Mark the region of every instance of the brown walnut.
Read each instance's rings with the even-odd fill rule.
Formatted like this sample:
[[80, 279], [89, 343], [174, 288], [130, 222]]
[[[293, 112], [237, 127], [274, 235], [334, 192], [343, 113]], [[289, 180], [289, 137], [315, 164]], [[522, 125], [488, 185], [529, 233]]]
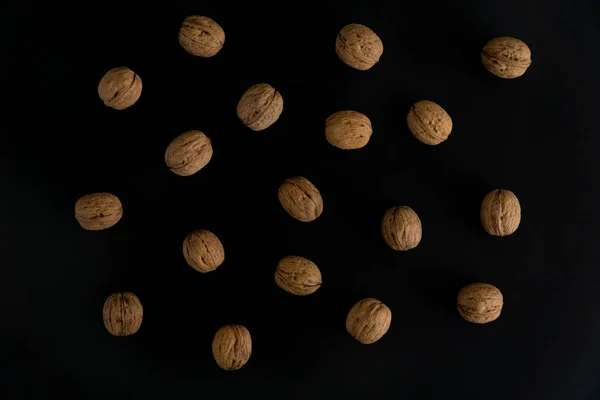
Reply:
[[319, 190], [309, 181], [303, 177], [294, 177], [286, 179], [279, 189], [278, 194], [279, 201], [287, 213], [294, 218], [303, 222], [309, 222], [314, 220], [320, 216], [323, 210], [323, 201]]
[[134, 293], [127, 292], [112, 294], [106, 301], [103, 308], [103, 316], [104, 324], [109, 333], [115, 336], [127, 336], [135, 334], [139, 329], [142, 323], [143, 315], [143, 308], [139, 299]]
[[497, 319], [501, 313], [503, 305], [503, 296], [499, 289], [489, 284], [481, 283], [473, 283], [464, 287], [459, 291], [457, 299], [457, 308], [460, 315], [467, 321], [474, 323], [483, 324], [491, 322]]
[[409, 129], [414, 136], [423, 143], [430, 145], [436, 145], [446, 140], [450, 134], [453, 126], [451, 118], [443, 108], [434, 102], [424, 100], [416, 103], [412, 106], [408, 114], [407, 121]]
[[381, 229], [385, 241], [391, 249], [405, 251], [415, 248], [420, 243], [422, 236], [422, 227], [421, 222], [417, 214], [409, 206], [400, 206], [391, 208], [387, 210], [382, 221]]
[[297, 256], [287, 256], [280, 260], [275, 273], [275, 280], [278, 286], [284, 290], [292, 294], [302, 296], [312, 294], [320, 288], [322, 283], [322, 278], [320, 270], [315, 263], [305, 258]]
[[180, 176], [189, 176], [194, 174], [206, 166], [212, 158], [213, 152], [211, 141], [204, 133], [196, 130], [191, 130], [182, 134], [172, 141], [168, 147], [165, 154], [165, 162], [171, 171]]
[[184, 241], [183, 246], [183, 252], [186, 262], [194, 269], [202, 273], [213, 271], [219, 267], [224, 261], [224, 249], [222, 244], [216, 235], [206, 230], [198, 230], [189, 234]]
[[212, 350], [215, 360], [220, 367], [226, 370], [237, 370], [244, 366], [248, 361], [251, 355], [252, 349], [252, 340], [249, 332], [244, 326], [238, 325], [228, 325], [219, 329], [215, 335], [212, 344]]
[[481, 207], [480, 215], [482, 224], [484, 228], [489, 234], [497, 236], [504, 236], [509, 235], [515, 232], [519, 226], [521, 219], [521, 209], [519, 201], [515, 194], [509, 190], [503, 189], [496, 189], [487, 194], [484, 198]]
[[216, 22], [209, 18], [204, 16], [188, 16], [183, 23], [179, 33], [179, 42], [184, 49], [191, 55], [203, 57], [213, 57], [222, 49], [225, 41], [225, 34], [222, 28]]
[[531, 64], [531, 52], [528, 46], [522, 41], [518, 39], [509, 37], [500, 37], [490, 40], [484, 47], [481, 54], [482, 62], [486, 69], [493, 74], [501, 78], [507, 79], [511, 79], [519, 77], [523, 75]]
[[123, 208], [121, 203], [117, 196], [110, 193], [93, 193], [82, 197], [75, 203], [75, 217], [78, 222], [84, 229], [93, 231], [106, 229], [112, 227], [122, 218]]
[[392, 315], [390, 309], [383, 303], [376, 299], [371, 298], [367, 298], [360, 301], [353, 306], [348, 315], [346, 321], [346, 329], [355, 339], [364, 344], [371, 344], [377, 341], [383, 337], [390, 327]]
[[336, 52], [341, 60], [347, 65], [358, 70], [367, 70], [374, 66], [379, 61], [383, 51], [383, 45], [381, 39], [369, 28], [360, 24], [349, 24], [342, 28], [337, 37], [336, 42]]
[[254, 131], [260, 131], [266, 129], [278, 120], [283, 110], [283, 99], [280, 93], [266, 83], [257, 84], [249, 88], [243, 95], [237, 106], [237, 115], [245, 125]]
[[110, 107], [116, 110], [122, 110], [131, 106], [137, 102], [141, 95], [142, 89], [142, 80], [137, 74], [127, 67], [119, 67], [110, 70], [104, 75], [99, 84], [98, 89], [99, 96], [106, 106]]
[[334, 146], [346, 150], [363, 148], [368, 142], [373, 132], [371, 122], [367, 116], [361, 113], [354, 111], [341, 111], [333, 114], [326, 120], [325, 130], [327, 141]]

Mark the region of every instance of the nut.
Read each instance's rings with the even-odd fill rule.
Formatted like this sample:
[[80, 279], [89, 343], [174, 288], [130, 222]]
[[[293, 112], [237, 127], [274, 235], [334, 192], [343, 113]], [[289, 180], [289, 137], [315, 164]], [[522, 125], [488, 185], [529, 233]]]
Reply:
[[216, 55], [223, 47], [225, 40], [225, 34], [222, 28], [216, 22], [209, 18], [204, 16], [188, 16], [183, 23], [179, 33], [179, 42], [184, 49], [191, 55], [203, 57], [211, 57]]
[[501, 313], [503, 305], [503, 296], [499, 289], [489, 284], [481, 283], [473, 283], [464, 287], [459, 291], [457, 299], [457, 308], [460, 315], [467, 321], [474, 323], [482, 324], [491, 322], [497, 319]]
[[348, 315], [346, 321], [346, 329], [355, 339], [364, 344], [371, 344], [377, 341], [386, 334], [390, 326], [392, 317], [390, 309], [383, 303], [376, 299], [371, 298], [367, 298], [360, 301], [353, 306]]
[[453, 126], [451, 118], [443, 108], [434, 102], [424, 100], [416, 103], [412, 106], [408, 114], [407, 121], [409, 129], [416, 138], [427, 145], [436, 145], [446, 140], [450, 134]]
[[237, 115], [245, 125], [254, 131], [260, 131], [266, 129], [278, 120], [283, 110], [283, 98], [275, 89], [266, 83], [251, 86], [243, 95], [237, 106]]
[[497, 236], [504, 236], [509, 235], [515, 232], [519, 226], [521, 218], [521, 209], [519, 201], [515, 194], [509, 190], [503, 189], [496, 189], [487, 194], [484, 198], [481, 207], [480, 215], [482, 224], [484, 228], [489, 234]]
[[350, 67], [360, 70], [368, 70], [378, 62], [383, 52], [383, 44], [379, 37], [369, 28], [360, 24], [349, 24], [342, 28], [337, 37], [336, 42], [336, 52], [341, 60]]
[[483, 64], [488, 71], [501, 78], [510, 79], [519, 77], [523, 75], [531, 64], [531, 52], [528, 46], [522, 41], [518, 39], [509, 37], [501, 37], [490, 40], [485, 46], [482, 51], [481, 56]]
[[127, 292], [113, 294], [105, 301], [103, 309], [103, 318], [104, 324], [109, 333], [115, 336], [129, 336], [135, 334], [140, 328], [143, 317], [143, 308], [139, 299], [134, 293]]
[[275, 273], [275, 280], [278, 286], [284, 290], [292, 294], [302, 296], [312, 294], [320, 288], [322, 283], [322, 278], [320, 270], [315, 263], [305, 258], [297, 256], [287, 256], [280, 260]]
[[131, 106], [137, 102], [141, 95], [142, 89], [142, 81], [140, 77], [130, 69], [126, 67], [119, 67], [110, 70], [104, 75], [99, 84], [98, 89], [99, 96], [106, 106], [110, 107], [116, 110], [122, 110]]
[[191, 130], [182, 134], [172, 141], [168, 147], [165, 154], [165, 162], [171, 171], [180, 176], [189, 176], [194, 174], [207, 165], [212, 158], [213, 152], [211, 141], [204, 133], [196, 130]]
[[381, 229], [385, 241], [391, 249], [405, 251], [415, 248], [420, 243], [422, 236], [422, 227], [421, 222], [417, 214], [409, 206], [400, 206], [391, 208], [386, 212], [382, 221]]
[[354, 111], [342, 111], [332, 114], [326, 121], [325, 130], [327, 141], [332, 145], [341, 149], [349, 150], [350, 149], [358, 149], [364, 147], [368, 142], [373, 132], [371, 122], [367, 116], [361, 113]]
[[310, 181], [303, 177], [295, 177], [286, 179], [280, 187], [278, 193], [278, 197], [281, 204], [287, 213], [294, 218], [303, 222], [309, 222], [314, 220], [320, 216], [323, 210], [323, 201], [319, 191]]
[[183, 246], [183, 252], [186, 262], [194, 269], [202, 273], [213, 271], [219, 267], [224, 262], [224, 249], [222, 244], [215, 234], [206, 230], [198, 230], [189, 234], [184, 241]]
[[106, 229], [115, 225], [121, 219], [123, 212], [122, 205], [118, 197], [110, 193], [95, 193], [83, 196], [75, 203], [75, 218], [82, 227], [87, 230], [94, 231]]
[[226, 370], [237, 370], [244, 366], [250, 358], [252, 350], [252, 343], [250, 333], [244, 326], [238, 325], [228, 325], [219, 329], [215, 335], [212, 344], [212, 350], [215, 360], [220, 367]]

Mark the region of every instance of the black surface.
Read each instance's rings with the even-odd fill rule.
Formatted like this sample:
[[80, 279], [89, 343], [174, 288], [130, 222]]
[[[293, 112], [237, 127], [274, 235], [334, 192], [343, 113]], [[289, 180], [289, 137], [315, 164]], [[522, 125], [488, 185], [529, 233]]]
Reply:
[[[217, 1], [162, 2], [158, 5], [119, 2], [64, 4], [17, 1], [4, 5], [5, 73], [2, 149], [2, 270], [3, 398], [169, 398], [253, 398], [484, 399], [600, 399], [600, 307], [597, 244], [599, 238], [598, 81], [599, 7], [592, 1], [472, 1], [447, 4], [386, 2], [251, 3], [243, 6]], [[338, 29], [350, 22], [361, 22], [376, 31], [386, 47], [380, 63], [366, 73], [343, 65], [333, 50]], [[489, 38], [506, 35], [521, 38], [532, 48], [533, 64], [522, 78], [502, 81], [481, 66], [479, 51]], [[202, 130], [213, 140], [214, 156], [208, 167], [188, 179], [174, 175], [164, 165], [164, 151], [172, 139], [189, 128]], [[244, 127], [235, 114], [238, 99], [251, 84], [268, 82], [281, 92], [286, 105], [278, 123], [258, 134]], [[506, 302], [500, 320], [483, 327], [464, 322], [454, 310], [455, 295], [462, 285], [475, 281], [491, 282], [502, 290]], [[487, 235], [479, 224], [479, 205], [486, 192], [499, 187], [515, 191], [523, 207], [522, 222], [516, 234], [502, 239]], [[391, 308], [394, 318], [387, 336], [367, 347], [352, 339], [343, 328], [348, 309], [362, 297], [377, 297]], [[316, 222], [305, 224], [288, 217], [277, 201], [277, 190], [284, 177], [304, 175], [322, 191], [325, 211]], [[419, 143], [408, 131], [405, 117], [413, 101], [435, 100], [451, 114], [455, 127], [448, 141], [434, 148]], [[324, 139], [324, 121], [333, 111], [355, 109], [371, 117], [375, 133], [365, 149], [341, 152]], [[176, 42], [180, 23], [189, 14], [208, 15], [226, 30], [225, 48], [213, 59], [189, 56]], [[384, 211], [393, 205], [411, 205], [423, 220], [424, 237], [417, 249], [402, 254], [386, 247], [379, 230]], [[316, 294], [302, 299], [277, 288], [272, 277], [279, 258], [291, 254], [306, 256], [320, 266], [325, 284]], [[115, 193], [124, 203], [124, 217], [114, 228], [99, 232], [85, 232], [74, 219], [73, 208], [78, 197], [97, 190]], [[250, 362], [238, 372], [222, 372], [211, 357], [211, 341], [218, 327], [228, 323], [247, 325], [254, 342]], [[110, 336], [100, 318], [103, 302], [111, 293], [126, 290], [138, 294], [146, 311], [141, 330], [129, 339]], [[142, 76], [144, 87], [139, 103], [120, 113], [104, 106], [96, 94], [97, 83], [107, 70], [124, 64]], [[180, 251], [187, 232], [202, 228], [215, 232], [226, 246], [226, 262], [215, 273], [201, 274], [187, 266]]]

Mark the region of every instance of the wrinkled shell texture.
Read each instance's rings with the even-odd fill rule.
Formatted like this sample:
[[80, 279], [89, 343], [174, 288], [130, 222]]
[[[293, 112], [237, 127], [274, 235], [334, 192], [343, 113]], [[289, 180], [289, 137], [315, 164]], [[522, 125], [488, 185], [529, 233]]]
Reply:
[[390, 327], [392, 315], [390, 309], [383, 303], [376, 299], [371, 298], [367, 298], [360, 301], [354, 305], [347, 316], [346, 325], [346, 329], [355, 339], [364, 344], [371, 344], [383, 337]]
[[139, 299], [134, 293], [127, 292], [112, 294], [106, 301], [103, 308], [103, 316], [104, 324], [109, 333], [115, 336], [127, 336], [135, 334], [139, 330], [142, 323], [143, 315], [143, 308]]
[[509, 37], [500, 37], [490, 40], [484, 47], [481, 56], [483, 64], [488, 71], [501, 78], [508, 79], [516, 78], [522, 76], [531, 64], [531, 52], [528, 46], [522, 41], [518, 39]]
[[250, 333], [244, 326], [238, 325], [227, 325], [218, 330], [213, 340], [212, 346], [212, 350], [215, 360], [220, 367], [226, 370], [237, 370], [244, 366], [250, 358], [252, 350], [252, 343]]
[[83, 196], [75, 203], [75, 217], [80, 225], [86, 230], [95, 231], [110, 228], [120, 221], [123, 213], [122, 205], [118, 197], [110, 193], [96, 193]]
[[327, 141], [334, 146], [344, 150], [357, 149], [364, 147], [368, 142], [373, 132], [371, 122], [367, 116], [361, 113], [354, 111], [342, 111], [332, 114], [326, 121], [325, 130]]
[[183, 252], [186, 262], [194, 269], [202, 273], [213, 271], [219, 267], [224, 261], [224, 248], [218, 237], [211, 232], [204, 230], [198, 230], [189, 234], [184, 241], [183, 246]]
[[383, 51], [383, 44], [379, 37], [369, 28], [360, 24], [349, 24], [342, 28], [337, 37], [336, 42], [336, 52], [341, 60], [349, 66], [358, 70], [367, 70], [377, 63], [382, 55]]
[[443, 108], [434, 102], [424, 100], [416, 103], [412, 106], [408, 114], [407, 121], [409, 129], [414, 136], [423, 143], [430, 145], [436, 145], [441, 143], [447, 139], [451, 132], [453, 126], [451, 118]]
[[184, 49], [191, 55], [203, 57], [211, 57], [216, 55], [223, 47], [225, 40], [225, 34], [222, 28], [214, 21], [208, 17], [200, 16], [188, 16], [183, 23], [179, 33], [179, 42]]
[[279, 189], [278, 193], [279, 201], [287, 213], [294, 218], [303, 222], [309, 222], [314, 220], [320, 216], [323, 210], [323, 201], [319, 190], [309, 181], [303, 177], [294, 177], [286, 179]]
[[141, 95], [142, 91], [142, 80], [137, 74], [127, 67], [118, 67], [107, 72], [101, 80], [98, 87], [98, 93], [100, 98], [106, 106], [110, 107], [116, 110], [123, 110], [131, 106], [137, 102]]
[[171, 171], [180, 176], [189, 176], [194, 174], [206, 166], [212, 158], [213, 152], [211, 141], [204, 133], [196, 130], [192, 130], [184, 133], [171, 142], [166, 151], [165, 156], [165, 162]]
[[243, 95], [237, 106], [237, 115], [245, 125], [254, 131], [260, 131], [266, 129], [278, 120], [283, 110], [283, 98], [275, 89], [268, 84], [262, 83], [250, 87]]
[[279, 261], [275, 274], [275, 280], [278, 286], [284, 290], [292, 294], [302, 296], [312, 294], [321, 287], [322, 281], [321, 272], [315, 263], [305, 258], [297, 256], [288, 256]]
[[484, 198], [481, 207], [480, 215], [482, 224], [484, 228], [489, 234], [497, 236], [504, 236], [509, 235], [515, 232], [519, 226], [521, 219], [521, 209], [519, 201], [515, 194], [509, 190], [503, 189], [496, 189], [487, 194]]
[[457, 308], [460, 315], [467, 321], [474, 323], [482, 324], [494, 321], [500, 316], [503, 305], [503, 297], [499, 289], [489, 284], [481, 283], [473, 283], [462, 288], [459, 292], [457, 299]]
[[421, 222], [418, 216], [410, 207], [404, 206], [390, 208], [385, 214], [383, 219], [381, 228], [384, 239], [391, 249], [405, 251], [415, 248], [420, 243], [422, 236], [422, 227]]

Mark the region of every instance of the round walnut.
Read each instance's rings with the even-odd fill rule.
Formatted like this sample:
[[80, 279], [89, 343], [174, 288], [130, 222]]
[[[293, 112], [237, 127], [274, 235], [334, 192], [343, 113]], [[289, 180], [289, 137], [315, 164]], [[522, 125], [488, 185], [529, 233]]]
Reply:
[[390, 327], [392, 315], [390, 309], [383, 303], [376, 299], [371, 298], [367, 298], [360, 301], [353, 306], [348, 315], [346, 321], [346, 329], [355, 339], [364, 344], [371, 344], [383, 337]]
[[203, 57], [211, 57], [216, 55], [223, 47], [225, 40], [225, 34], [222, 28], [216, 22], [209, 18], [204, 16], [188, 16], [183, 23], [179, 33], [179, 42], [184, 49], [191, 55]]
[[140, 328], [143, 317], [143, 308], [139, 299], [134, 293], [127, 292], [112, 294], [105, 302], [103, 309], [103, 316], [104, 324], [109, 333], [115, 336], [127, 336], [135, 334]]
[[522, 41], [518, 39], [509, 37], [501, 37], [490, 40], [485, 46], [482, 51], [481, 56], [483, 64], [488, 71], [501, 78], [510, 79], [519, 77], [523, 75], [531, 64], [531, 52], [528, 46]]
[[503, 296], [499, 289], [489, 284], [481, 283], [473, 283], [462, 288], [459, 292], [457, 299], [457, 308], [460, 315], [467, 321], [474, 323], [482, 324], [494, 321], [500, 316], [503, 305]]
[[244, 366], [250, 358], [252, 350], [252, 343], [250, 333], [244, 326], [238, 325], [228, 325], [219, 329], [215, 335], [212, 344], [212, 349], [213, 355], [218, 365], [225, 370], [237, 370]]
[[450, 134], [453, 126], [451, 118], [443, 108], [434, 102], [424, 100], [416, 103], [412, 106], [408, 114], [407, 121], [409, 129], [416, 138], [427, 145], [437, 145], [446, 140]]
[[496, 189], [487, 194], [484, 198], [481, 207], [480, 215], [482, 224], [484, 228], [489, 234], [497, 236], [504, 236], [509, 235], [515, 232], [519, 226], [521, 218], [521, 209], [519, 201], [515, 194], [509, 190], [503, 189]]
[[251, 86], [243, 95], [237, 106], [237, 115], [245, 125], [254, 131], [260, 131], [266, 129], [278, 120], [283, 110], [283, 99], [280, 93], [266, 83]]
[[334, 146], [346, 150], [363, 148], [368, 142], [373, 132], [371, 122], [367, 116], [361, 113], [354, 111], [341, 111], [333, 114], [326, 121], [325, 130], [327, 141]]
[[168, 147], [165, 154], [165, 161], [169, 169], [176, 174], [180, 176], [189, 176], [194, 174], [207, 165], [212, 158], [213, 152], [211, 141], [204, 133], [196, 130], [191, 130], [182, 134], [172, 141]]
[[383, 52], [383, 44], [379, 37], [369, 28], [360, 24], [349, 24], [342, 28], [337, 37], [336, 42], [336, 52], [341, 60], [349, 66], [358, 70], [368, 70], [378, 62]]
[[323, 210], [323, 201], [319, 190], [309, 181], [303, 177], [295, 177], [286, 179], [280, 187], [278, 193], [278, 197], [281, 204], [287, 213], [294, 218], [303, 222], [309, 222], [314, 220], [320, 216]]
[[278, 286], [284, 290], [292, 294], [302, 296], [312, 294], [320, 288], [322, 283], [322, 277], [319, 268], [311, 261], [305, 258], [297, 256], [287, 256], [280, 260], [275, 273], [275, 280]]
[[421, 222], [417, 214], [409, 206], [400, 206], [391, 208], [386, 212], [383, 219], [381, 228], [384, 239], [391, 249], [405, 251], [415, 248], [420, 243], [422, 236], [422, 227]]
[[98, 93], [100, 98], [106, 106], [110, 107], [116, 110], [122, 110], [131, 106], [137, 102], [141, 95], [142, 89], [142, 81], [140, 77], [130, 69], [126, 67], [118, 67], [107, 72], [101, 80], [98, 87]]
[[198, 230], [189, 234], [185, 239], [183, 245], [183, 252], [186, 262], [194, 269], [202, 273], [213, 271], [219, 267], [224, 261], [224, 249], [222, 244], [215, 234], [206, 230]]
[[123, 212], [122, 205], [118, 197], [110, 193], [95, 193], [83, 196], [75, 203], [75, 217], [81, 227], [87, 230], [94, 231], [106, 229], [112, 227], [121, 219]]

